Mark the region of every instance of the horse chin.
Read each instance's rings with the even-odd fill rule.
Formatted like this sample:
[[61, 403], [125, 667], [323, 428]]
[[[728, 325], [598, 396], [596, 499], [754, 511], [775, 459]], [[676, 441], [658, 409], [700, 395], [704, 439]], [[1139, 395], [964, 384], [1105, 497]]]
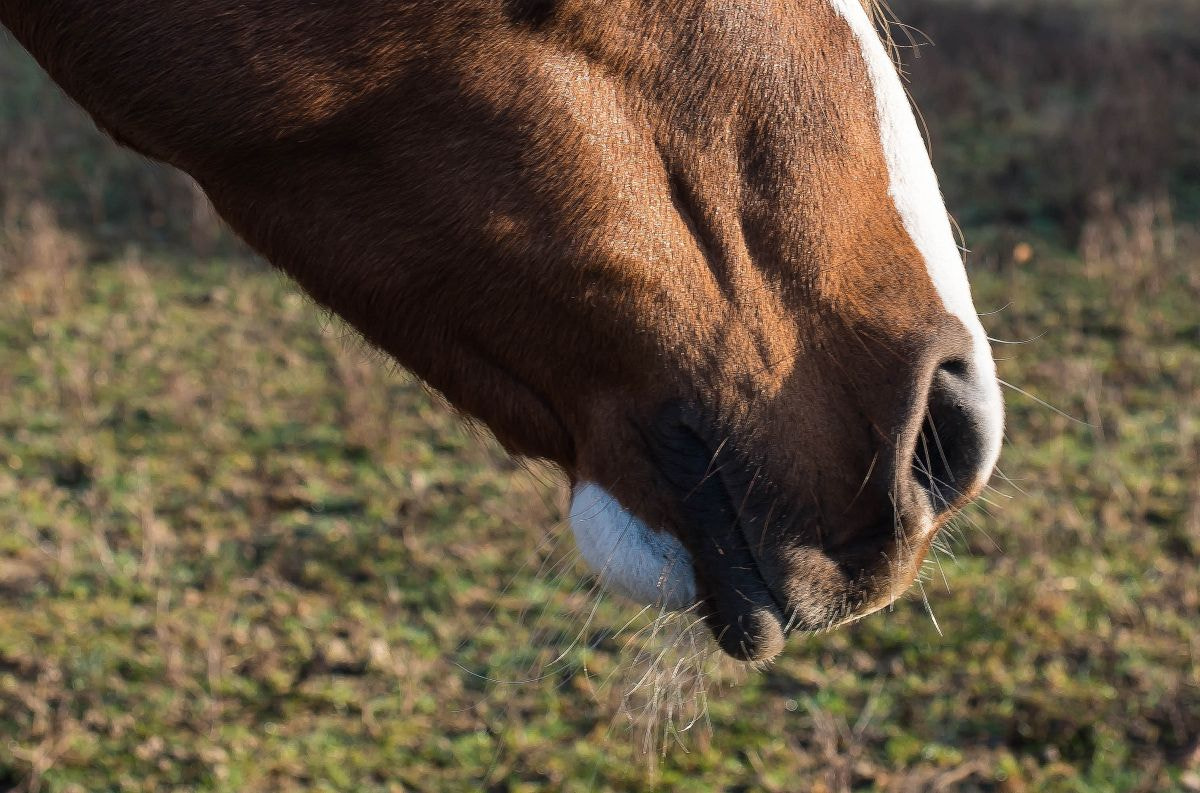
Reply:
[[[741, 586], [725, 581], [715, 588], [710, 581], [704, 603], [699, 604], [701, 585], [697, 580], [696, 560], [678, 539], [666, 532], [653, 530], [599, 486], [585, 482], [574, 490], [570, 520], [581, 555], [598, 577], [602, 588], [663, 612], [690, 610], [699, 606], [718, 646], [731, 657], [745, 662], [765, 662], [782, 652], [785, 636], [783, 613], [769, 596], [756, 570], [744, 569], [734, 579], [747, 585]], [[761, 597], [752, 600], [747, 593], [756, 591]]]
[[585, 562], [596, 573], [603, 589], [641, 604], [660, 608], [666, 611], [682, 611], [692, 608], [697, 600], [697, 589], [692, 560], [688, 552], [675, 537], [665, 532], [655, 531], [628, 511], [601, 487], [593, 483], [582, 483], [574, 489], [570, 514], [570, 521], [578, 549]]

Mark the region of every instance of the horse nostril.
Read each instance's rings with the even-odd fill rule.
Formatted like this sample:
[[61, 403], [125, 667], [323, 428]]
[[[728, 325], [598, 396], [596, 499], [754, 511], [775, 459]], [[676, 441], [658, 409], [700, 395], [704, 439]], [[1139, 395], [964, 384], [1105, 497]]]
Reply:
[[962, 359], [952, 359], [940, 364], [934, 375], [928, 397], [927, 407], [917, 439], [912, 466], [915, 479], [929, 494], [936, 512], [942, 512], [963, 501], [974, 487], [980, 470], [984, 466], [987, 444], [980, 388], [971, 363]]

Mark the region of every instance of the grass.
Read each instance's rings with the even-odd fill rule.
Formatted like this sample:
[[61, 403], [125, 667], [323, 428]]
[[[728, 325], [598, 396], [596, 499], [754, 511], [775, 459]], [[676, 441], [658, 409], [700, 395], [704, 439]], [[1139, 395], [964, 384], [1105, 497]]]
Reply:
[[[889, 610], [832, 635], [795, 639], [776, 665], [751, 673], [703, 655], [686, 632], [647, 635], [650, 616], [592, 593], [563, 524], [564, 490], [553, 471], [515, 464], [404, 374], [393, 371], [279, 277], [243, 257], [210, 226], [185, 181], [103, 148], [9, 47], [0, 58], [0, 140], [14, 175], [0, 195], [0, 717], [0, 788], [26, 791], [561, 790], [1200, 791], [1200, 230], [1171, 214], [1179, 196], [1094, 204], [1073, 233], [1043, 233], [1054, 213], [1000, 231], [989, 214], [971, 270], [979, 311], [998, 343], [1002, 377], [1068, 415], [1012, 391], [999, 491], [963, 518], [922, 582], [938, 631], [918, 590]], [[58, 169], [79, 161], [106, 167], [78, 196]], [[56, 137], [60, 160], [38, 151], [33, 128]], [[706, 690], [674, 666], [706, 668]], [[673, 705], [669, 720], [639, 718]]]

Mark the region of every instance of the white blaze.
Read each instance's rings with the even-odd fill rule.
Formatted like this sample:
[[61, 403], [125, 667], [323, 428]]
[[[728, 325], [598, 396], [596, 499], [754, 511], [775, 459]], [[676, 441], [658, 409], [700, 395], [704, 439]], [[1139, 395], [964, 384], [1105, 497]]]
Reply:
[[972, 375], [976, 385], [976, 396], [986, 424], [985, 468], [978, 473], [981, 478], [989, 476], [999, 455], [1003, 430], [1003, 405], [988, 339], [974, 307], [962, 257], [954, 238], [948, 213], [915, 115], [897, 70], [877, 30], [860, 0], [830, 0], [833, 7], [846, 21], [857, 39], [867, 66], [874, 91], [882, 146], [890, 176], [890, 194], [907, 231], [924, 260], [930, 277], [946, 309], [961, 321], [973, 337]]

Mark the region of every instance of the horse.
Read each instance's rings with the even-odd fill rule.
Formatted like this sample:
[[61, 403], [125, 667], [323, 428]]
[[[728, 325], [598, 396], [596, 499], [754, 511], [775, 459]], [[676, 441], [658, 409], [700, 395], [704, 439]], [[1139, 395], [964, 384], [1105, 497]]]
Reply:
[[0, 0], [0, 22], [116, 142], [190, 174], [231, 229], [313, 298], [491, 432], [512, 455], [546, 460], [563, 470], [572, 488], [571, 524], [580, 553], [604, 588], [668, 610], [696, 610], [724, 653], [745, 662], [765, 662], [782, 652], [788, 634], [833, 629], [889, 605], [911, 585], [940, 527], [984, 488], [999, 455], [1004, 415], [995, 367], [927, 149], [871, 0], [329, 0]]

